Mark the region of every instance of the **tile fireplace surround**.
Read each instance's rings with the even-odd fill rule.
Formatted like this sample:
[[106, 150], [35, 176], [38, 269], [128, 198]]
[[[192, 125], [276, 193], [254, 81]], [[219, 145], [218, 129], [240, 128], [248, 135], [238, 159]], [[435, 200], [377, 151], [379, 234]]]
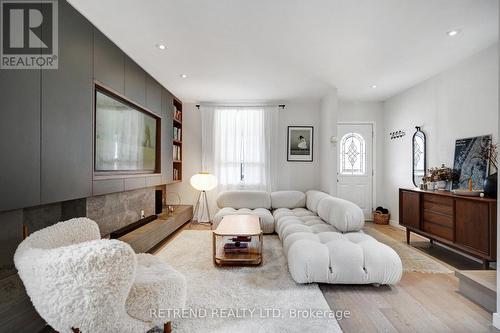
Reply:
[[13, 255], [18, 244], [22, 241], [23, 233], [23, 225], [27, 226], [30, 233], [55, 223], [75, 217], [87, 216], [98, 223], [102, 236], [135, 222], [141, 218], [140, 213], [143, 209], [146, 217], [154, 214], [155, 198], [155, 187], [142, 189], [74, 200], [27, 208], [4, 212], [0, 212], [0, 219], [4, 228], [10, 232], [3, 233], [0, 242], [4, 245], [0, 251], [0, 279], [15, 273], [13, 262]]

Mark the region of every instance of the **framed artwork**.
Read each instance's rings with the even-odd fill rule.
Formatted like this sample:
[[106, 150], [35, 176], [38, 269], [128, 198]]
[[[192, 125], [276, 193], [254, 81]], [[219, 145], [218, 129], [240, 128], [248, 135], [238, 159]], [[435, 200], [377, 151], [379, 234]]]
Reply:
[[488, 161], [481, 157], [481, 151], [484, 147], [488, 147], [491, 143], [492, 137], [491, 135], [484, 135], [486, 136], [481, 136], [456, 140], [453, 169], [457, 175], [457, 179], [453, 181], [452, 189], [467, 189], [469, 179], [472, 179], [474, 190], [482, 190], [484, 187], [484, 181], [487, 176], [488, 168]]
[[287, 161], [294, 162], [313, 162], [313, 144], [314, 130], [313, 126], [288, 126], [287, 145]]

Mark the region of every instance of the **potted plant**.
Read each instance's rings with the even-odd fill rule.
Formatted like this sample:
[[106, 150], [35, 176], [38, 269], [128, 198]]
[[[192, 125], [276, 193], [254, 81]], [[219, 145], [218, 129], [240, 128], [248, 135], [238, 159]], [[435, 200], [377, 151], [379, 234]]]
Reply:
[[482, 159], [489, 162], [489, 173], [488, 177], [484, 180], [484, 193], [486, 196], [496, 198], [497, 196], [497, 186], [498, 166], [497, 162], [498, 154], [498, 144], [491, 144], [480, 148], [481, 150], [478, 156]]
[[429, 170], [429, 176], [432, 181], [435, 182], [438, 190], [446, 190], [448, 187], [449, 182], [453, 181], [455, 177], [455, 173], [451, 168], [447, 167], [446, 167], [443, 163], [441, 167], [437, 167], [431, 168]]

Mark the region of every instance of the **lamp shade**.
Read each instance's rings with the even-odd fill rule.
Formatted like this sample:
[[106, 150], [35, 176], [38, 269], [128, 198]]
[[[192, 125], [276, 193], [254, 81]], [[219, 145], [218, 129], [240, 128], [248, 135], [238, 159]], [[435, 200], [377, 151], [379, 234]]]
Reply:
[[200, 191], [209, 191], [211, 190], [217, 186], [217, 180], [215, 176], [211, 174], [207, 173], [199, 173], [194, 175], [193, 175], [190, 180], [191, 186], [197, 190]]

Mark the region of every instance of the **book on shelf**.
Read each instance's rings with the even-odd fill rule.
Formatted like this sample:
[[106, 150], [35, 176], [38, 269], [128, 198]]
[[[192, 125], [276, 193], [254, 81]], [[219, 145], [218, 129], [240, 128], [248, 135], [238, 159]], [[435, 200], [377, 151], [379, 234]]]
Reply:
[[178, 121], [182, 121], [182, 112], [178, 110], [174, 107], [174, 119]]
[[182, 130], [181, 128], [173, 127], [173, 139], [176, 140], [181, 141], [182, 139]]
[[181, 147], [177, 146], [178, 145], [173, 145], [173, 160], [181, 160]]

